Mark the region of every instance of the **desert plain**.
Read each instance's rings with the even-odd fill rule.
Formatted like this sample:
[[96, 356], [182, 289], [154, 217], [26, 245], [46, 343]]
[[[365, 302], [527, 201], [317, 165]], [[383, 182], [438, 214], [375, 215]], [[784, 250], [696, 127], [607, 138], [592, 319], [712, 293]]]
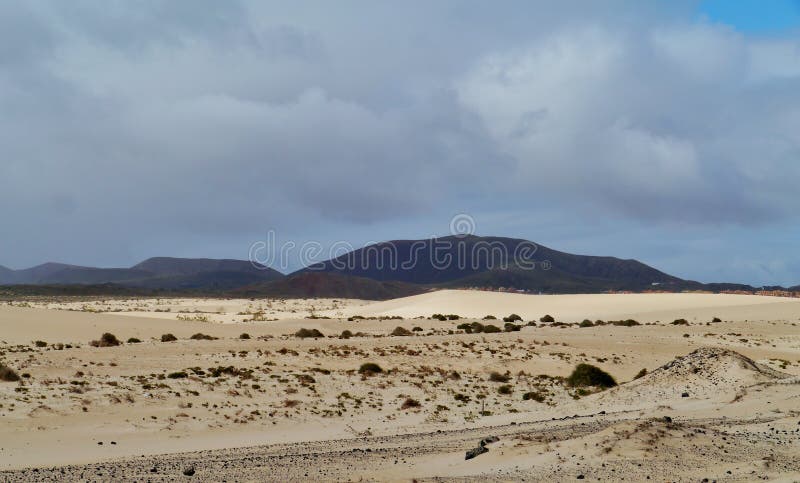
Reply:
[[[346, 299], [30, 298], [0, 302], [0, 356], [8, 381], [0, 381], [0, 481], [84, 480], [315, 481], [705, 481], [800, 481], [800, 299], [745, 295], [665, 294], [533, 295], [442, 289], [417, 296], [379, 302]], [[590, 364], [611, 375], [617, 385], [586, 383], [570, 376], [579, 364]]]

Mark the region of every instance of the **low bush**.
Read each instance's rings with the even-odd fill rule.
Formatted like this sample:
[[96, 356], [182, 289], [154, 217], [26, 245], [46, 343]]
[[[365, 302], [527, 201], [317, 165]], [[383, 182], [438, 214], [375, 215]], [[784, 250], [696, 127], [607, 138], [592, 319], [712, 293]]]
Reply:
[[39, 340], [38, 340], [36, 341], [35, 342], [35, 346], [41, 348], [47, 347], [47, 342]]
[[502, 374], [498, 372], [494, 371], [492, 372], [491, 372], [488, 379], [493, 382], [499, 382], [506, 383], [510, 381], [511, 377], [510, 375], [506, 374]]
[[161, 335], [161, 342], [173, 342], [179, 340], [173, 334], [169, 333]]
[[719, 323], [723, 321], [718, 317], [714, 317], [712, 320], [713, 323]]
[[383, 370], [378, 364], [374, 363], [363, 363], [359, 368], [358, 372], [361, 374], [375, 374], [383, 372]]
[[132, 344], [141, 343], [141, 340], [137, 338], [133, 337], [132, 337], [127, 340], [127, 343]]
[[615, 326], [620, 326], [629, 327], [641, 325], [638, 321], [631, 319], [628, 319], [624, 320], [620, 320], [610, 321], [609, 323]]
[[542, 394], [538, 392], [527, 392], [523, 394], [522, 399], [527, 401], [528, 400], [532, 400], [541, 403], [545, 401], [545, 396]]
[[239, 337], [240, 340], [247, 340], [251, 339], [251, 336], [247, 333], [241, 333]]
[[672, 325], [689, 325], [689, 323], [686, 319], [680, 318], [679, 319], [675, 319], [671, 324]]
[[4, 364], [0, 363], [0, 381], [7, 382], [15, 382], [20, 380], [19, 375], [12, 369]]
[[434, 314], [430, 317], [433, 319], [436, 319], [440, 321], [445, 321], [447, 320], [447, 316], [440, 314], [436, 313], [438, 314]]
[[420, 402], [412, 398], [407, 398], [402, 404], [400, 408], [404, 410], [412, 408], [416, 408], [421, 407], [421, 406]]
[[635, 380], [645, 376], [648, 373], [646, 368], [642, 368], [634, 377], [633, 379]]
[[325, 336], [317, 329], [312, 329], [300, 328], [294, 335], [299, 338], [321, 338]]
[[513, 390], [511, 385], [505, 384], [500, 386], [499, 386], [497, 390], [499, 394], [504, 395], [508, 395], [512, 394]]
[[174, 372], [167, 375], [168, 378], [173, 379], [187, 378], [188, 374], [186, 372], [182, 371], [177, 371], [179, 372]]
[[519, 331], [521, 330], [521, 326], [511, 323], [508, 322], [504, 324], [504, 330], [507, 332]]
[[216, 340], [219, 338], [208, 335], [201, 333], [196, 333], [190, 337], [190, 339], [195, 340]]
[[340, 334], [340, 338], [343, 339], [348, 339], [352, 337], [353, 337], [353, 333], [349, 330], [345, 330]]
[[618, 385], [612, 376], [598, 367], [588, 364], [582, 363], [577, 366], [566, 380], [568, 385], [574, 387], [596, 386], [597, 387], [608, 388]]
[[487, 316], [483, 317], [483, 320], [496, 320], [497, 318], [495, 316], [491, 315], [485, 315]]
[[588, 327], [592, 327], [595, 325], [592, 321], [588, 319], [584, 319], [581, 323], [580, 321], [579, 327], [584, 328]]
[[483, 327], [483, 333], [498, 333], [502, 330], [498, 327], [490, 324]]
[[412, 335], [412, 332], [400, 326], [397, 326], [391, 333], [392, 336], [408, 336]]
[[99, 340], [94, 340], [90, 342], [90, 345], [94, 347], [108, 347], [119, 346], [121, 343], [116, 336], [110, 333], [104, 333]]
[[551, 315], [547, 314], [538, 319], [540, 320], [538, 321], [545, 323], [545, 322], [550, 323], [554, 322], [555, 320]]
[[505, 322], [511, 322], [522, 321], [522, 317], [517, 314], [512, 313], [508, 316], [503, 318], [504, 323]]

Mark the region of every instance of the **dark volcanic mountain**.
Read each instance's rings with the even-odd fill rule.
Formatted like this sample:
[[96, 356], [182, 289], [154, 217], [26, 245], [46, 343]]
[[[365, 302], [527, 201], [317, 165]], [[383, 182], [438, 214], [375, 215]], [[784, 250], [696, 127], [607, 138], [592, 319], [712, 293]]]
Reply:
[[226, 290], [265, 281], [283, 278], [282, 274], [268, 267], [255, 266], [248, 261], [234, 260], [192, 259], [168, 258], [163, 257], [149, 259], [131, 268], [96, 268], [50, 263], [23, 270], [0, 270], [0, 285], [91, 285], [112, 283], [122, 286], [144, 289], [187, 290]]
[[149, 294], [164, 291], [256, 297], [322, 297], [386, 299], [418, 294], [433, 288], [504, 288], [547, 293], [596, 293], [611, 290], [639, 291], [652, 288], [676, 291], [687, 289], [719, 291], [726, 289], [752, 290], [751, 286], [735, 284], [703, 284], [674, 277], [635, 260], [565, 253], [524, 240], [500, 237], [453, 236], [434, 239], [388, 241], [369, 246], [305, 268], [287, 277], [272, 269], [241, 260], [195, 259], [161, 257], [151, 258], [129, 268], [96, 268], [50, 263], [23, 270], [14, 270], [0, 266], [0, 285], [26, 285], [24, 293], [34, 293], [37, 286], [56, 294], [70, 286], [69, 293], [80, 292], [80, 287], [99, 293], [131, 292]]
[[393, 281], [434, 286], [461, 287], [475, 286], [491, 288], [508, 287], [527, 290], [565, 293], [574, 292], [597, 292], [612, 289], [639, 290], [658, 286], [673, 288], [688, 283], [635, 260], [626, 260], [610, 257], [575, 255], [554, 250], [525, 240], [496, 237], [452, 237], [424, 240], [404, 240], [385, 242], [360, 249], [303, 269], [303, 273], [326, 272], [363, 277], [379, 281]]

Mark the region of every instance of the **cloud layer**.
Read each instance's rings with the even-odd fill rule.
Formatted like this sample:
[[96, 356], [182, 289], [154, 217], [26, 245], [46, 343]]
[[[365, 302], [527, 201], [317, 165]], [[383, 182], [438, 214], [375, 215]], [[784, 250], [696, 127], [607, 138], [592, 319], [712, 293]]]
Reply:
[[[800, 201], [795, 192], [800, 176], [800, 39], [795, 35], [755, 38], [696, 15], [694, 3], [649, 6], [641, 2], [588, 3], [516, 2], [497, 7], [481, 2], [442, 2], [395, 5], [366, 2], [273, 4], [268, 2], [33, 2], [0, 4], [0, 216], [4, 221], [0, 263], [17, 267], [50, 259], [118, 265], [152, 254], [244, 256], [253, 237], [272, 227], [307, 237], [325, 223], [327, 239], [348, 238], [348, 233], [386, 230], [387, 224], [420, 229], [405, 237], [421, 236], [434, 217], [446, 227], [444, 214], [467, 211], [490, 214], [523, 212], [668, 234], [666, 227], [687, 226], [690, 237], [708, 237], [707, 227], [781, 227], [795, 223]], [[541, 226], [520, 220], [515, 228], [520, 236]], [[574, 244], [574, 239], [556, 235], [541, 242]], [[737, 276], [769, 277], [744, 267]]]

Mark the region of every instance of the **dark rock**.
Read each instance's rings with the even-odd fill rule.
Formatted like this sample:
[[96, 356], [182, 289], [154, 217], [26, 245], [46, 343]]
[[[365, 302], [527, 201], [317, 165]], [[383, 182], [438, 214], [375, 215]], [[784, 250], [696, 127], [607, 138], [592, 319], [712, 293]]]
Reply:
[[465, 456], [465, 460], [469, 460], [474, 458], [481, 454], [488, 452], [488, 449], [484, 446], [480, 446], [467, 451]]
[[683, 398], [689, 397], [689, 393], [687, 392], [683, 392], [681, 395], [681, 397], [685, 397]]
[[670, 416], [664, 416], [663, 418], [664, 422], [668, 423], [672, 423], [673, 420], [672, 419]]
[[195, 473], [195, 468], [192, 466], [183, 470], [183, 475], [188, 476], [193, 476]]
[[488, 436], [490, 437], [483, 438], [479, 443], [481, 447], [483, 447], [489, 444], [499, 441], [499, 437], [493, 436]]

